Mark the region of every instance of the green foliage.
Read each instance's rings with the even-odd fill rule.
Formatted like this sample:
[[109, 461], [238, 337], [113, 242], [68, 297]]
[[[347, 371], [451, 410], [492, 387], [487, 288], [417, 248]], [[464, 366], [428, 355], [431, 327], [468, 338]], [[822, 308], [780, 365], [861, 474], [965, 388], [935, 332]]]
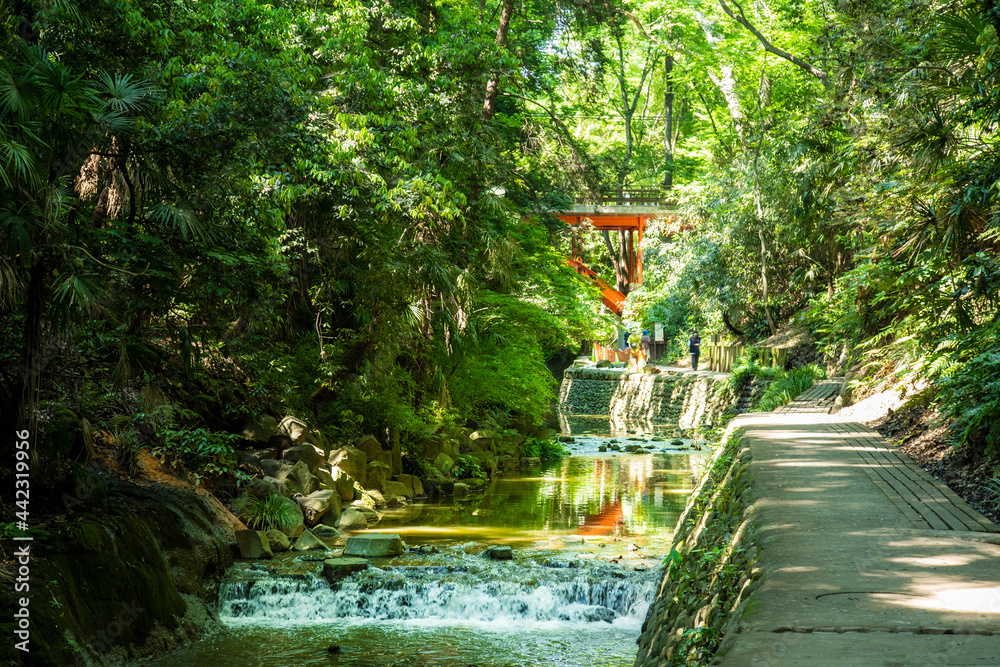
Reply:
[[272, 529], [281, 530], [290, 524], [294, 516], [293, 509], [285, 500], [283, 496], [276, 494], [272, 494], [263, 499], [253, 496], [245, 495], [246, 501], [244, 509], [240, 516], [241, 520], [251, 529], [268, 531]]
[[478, 460], [470, 455], [461, 455], [456, 458], [451, 473], [456, 479], [466, 479], [470, 478], [485, 479], [485, 474], [482, 470]]
[[559, 460], [568, 453], [561, 443], [552, 439], [546, 439], [528, 438], [525, 442], [522, 447], [521, 453], [523, 457], [538, 457], [541, 461], [543, 465], [554, 462]]
[[237, 469], [237, 462], [233, 444], [240, 440], [240, 436], [228, 433], [214, 432], [204, 428], [184, 429], [161, 428], [156, 434], [154, 443], [150, 449], [152, 455], [162, 463], [173, 469], [185, 468], [193, 479], [196, 486], [205, 481], [214, 482], [224, 477], [230, 477], [240, 481], [247, 479], [247, 475]]
[[818, 380], [825, 378], [825, 372], [814, 364], [811, 364], [787, 371], [783, 371], [781, 376], [775, 378], [768, 386], [755, 408], [759, 412], [769, 412], [790, 402], [811, 387]]

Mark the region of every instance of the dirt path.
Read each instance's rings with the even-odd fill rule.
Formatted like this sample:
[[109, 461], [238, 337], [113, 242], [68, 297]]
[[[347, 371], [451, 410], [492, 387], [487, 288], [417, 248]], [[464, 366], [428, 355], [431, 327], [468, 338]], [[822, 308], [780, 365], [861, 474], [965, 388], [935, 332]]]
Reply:
[[869, 428], [825, 413], [826, 407], [802, 405], [794, 412], [740, 416], [751, 451], [763, 580], [737, 630], [725, 638], [715, 665], [997, 665], [1000, 624], [1000, 539], [999, 529]]

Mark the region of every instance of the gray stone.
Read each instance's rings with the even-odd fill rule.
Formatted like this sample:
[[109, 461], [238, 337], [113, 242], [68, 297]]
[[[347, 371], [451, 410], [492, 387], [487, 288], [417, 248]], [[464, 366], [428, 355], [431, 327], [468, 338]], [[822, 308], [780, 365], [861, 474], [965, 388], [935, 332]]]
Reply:
[[283, 460], [291, 462], [304, 462], [308, 467], [310, 473], [314, 473], [324, 461], [323, 453], [311, 444], [302, 444], [287, 449], [283, 454]]
[[311, 532], [309, 530], [305, 530], [296, 540], [294, 544], [293, 549], [297, 551], [306, 551], [321, 548], [325, 548], [325, 544], [320, 540]]
[[258, 442], [267, 442], [277, 428], [278, 424], [277, 420], [273, 417], [265, 414], [257, 417], [247, 424], [243, 431], [243, 435], [248, 439]]
[[375, 557], [386, 557], [400, 555], [403, 551], [402, 540], [398, 534], [376, 533], [371, 533], [365, 535], [349, 537], [345, 546], [344, 556]]
[[354, 447], [348, 446], [331, 451], [329, 459], [330, 466], [341, 469], [361, 484], [364, 485], [365, 481], [365, 477], [368, 460], [364, 452]]
[[365, 454], [368, 462], [375, 461], [382, 452], [382, 448], [379, 442], [371, 435], [361, 437], [354, 446]]
[[272, 558], [273, 554], [271, 550], [268, 538], [265, 532], [252, 530], [236, 530], [235, 535], [236, 541], [242, 558], [249, 559]]
[[484, 556], [492, 560], [513, 560], [512, 550], [510, 546], [502, 545], [490, 545], [484, 554]]
[[354, 508], [347, 508], [341, 513], [336, 526], [339, 530], [344, 531], [365, 530], [368, 524], [366, 516]]
[[541, 466], [541, 461], [539, 457], [522, 457], [520, 460], [520, 468], [532, 468]]
[[366, 482], [363, 486], [367, 489], [375, 489], [383, 492], [386, 482], [391, 478], [391, 465], [387, 465], [379, 461], [373, 461], [367, 465], [366, 476]]
[[289, 474], [287, 479], [294, 479], [303, 494], [308, 496], [319, 488], [319, 481], [317, 477], [312, 474], [307, 463], [300, 460], [295, 465]]
[[272, 529], [265, 532], [272, 552], [282, 552], [287, 551], [291, 548], [291, 544], [287, 536], [279, 530]]
[[353, 573], [367, 570], [369, 567], [369, 562], [362, 558], [342, 558], [337, 558], [324, 560], [322, 576], [332, 584]]
[[456, 482], [453, 486], [453, 491], [454, 495], [459, 496], [463, 496], [467, 495], [470, 489], [468, 485], [464, 483], [460, 482]]
[[320, 524], [311, 530], [317, 537], [324, 538], [333, 538], [339, 536], [339, 532], [333, 526]]
[[307, 438], [308, 432], [308, 427], [303, 421], [291, 416], [287, 416], [278, 424], [274, 434], [287, 436], [291, 440], [293, 444], [300, 444]]
[[296, 481], [290, 478], [284, 478], [264, 477], [263, 480], [273, 485], [277, 492], [279, 494], [287, 498], [290, 498], [296, 494], [301, 493], [301, 489]]
[[294, 464], [274, 459], [262, 459], [259, 463], [266, 476], [278, 478], [282, 478], [287, 476], [287, 472], [290, 472]]
[[302, 509], [304, 517], [304, 521], [307, 526], [315, 526], [330, 508], [332, 503], [332, 498], [335, 492], [333, 490], [326, 489], [315, 491], [308, 495], [295, 498], [296, 501]]
[[397, 481], [388, 481], [385, 485], [385, 489], [386, 493], [401, 497], [408, 498], [413, 496], [412, 487], [409, 488], [401, 482]]
[[247, 491], [249, 495], [262, 500], [266, 499], [271, 495], [277, 494], [278, 490], [274, 483], [265, 479], [259, 478], [252, 478], [248, 484]]
[[519, 466], [519, 460], [512, 456], [502, 456], [498, 463], [498, 468], [502, 471], [518, 470]]
[[454, 466], [454, 458], [443, 452], [438, 455], [434, 462], [434, 466], [443, 474], [447, 475]]

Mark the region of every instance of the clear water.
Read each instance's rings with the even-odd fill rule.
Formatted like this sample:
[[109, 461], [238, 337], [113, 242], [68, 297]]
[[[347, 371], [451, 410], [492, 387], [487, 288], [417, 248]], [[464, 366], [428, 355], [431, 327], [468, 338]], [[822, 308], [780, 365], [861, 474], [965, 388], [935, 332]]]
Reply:
[[[228, 572], [220, 590], [219, 613], [226, 630], [152, 664], [165, 666], [292, 665], [491, 667], [632, 666], [638, 634], [659, 582], [659, 565], [669, 549], [671, 531], [705, 460], [701, 453], [676, 448], [654, 435], [621, 434], [616, 437], [580, 434], [569, 446], [573, 454], [546, 468], [498, 478], [468, 498], [419, 503], [383, 515], [372, 531], [400, 533], [409, 551], [400, 557], [373, 560], [371, 568], [332, 585], [320, 576], [323, 558], [334, 556], [347, 536], [326, 541], [330, 550], [281, 555], [270, 561], [239, 562]], [[514, 561], [492, 561], [482, 557], [487, 545], [506, 544], [513, 548]], [[613, 439], [623, 445], [652, 446], [651, 453], [631, 454], [596, 451]]]

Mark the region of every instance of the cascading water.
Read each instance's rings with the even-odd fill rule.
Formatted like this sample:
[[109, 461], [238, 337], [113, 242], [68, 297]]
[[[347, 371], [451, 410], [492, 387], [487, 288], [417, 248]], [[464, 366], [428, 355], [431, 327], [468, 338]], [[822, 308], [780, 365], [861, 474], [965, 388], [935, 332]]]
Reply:
[[568, 624], [611, 623], [639, 628], [655, 593], [655, 580], [646, 572], [621, 569], [613, 566], [529, 559], [518, 563], [497, 563], [463, 554], [457, 557], [439, 556], [435, 559], [441, 563], [448, 559], [462, 564], [374, 567], [331, 585], [323, 578], [313, 575], [262, 577], [250, 567], [233, 567], [220, 590], [220, 616], [230, 623], [295, 624], [370, 619], [400, 621], [420, 620], [452, 624], [519, 624], [526, 627], [534, 624], [559, 622]]
[[[404, 510], [384, 515], [374, 530], [400, 534], [409, 547], [426, 546], [423, 554], [411, 549], [399, 557], [371, 560], [369, 568], [330, 582], [322, 577], [323, 559], [332, 557], [347, 537], [327, 541], [328, 550], [276, 555], [272, 561], [239, 562], [228, 571], [220, 588], [218, 612], [226, 631], [155, 663], [162, 666], [209, 667], [239, 663], [243, 667], [333, 665], [341, 667], [628, 667], [634, 661], [637, 637], [659, 583], [659, 566], [669, 550], [671, 530], [697, 477], [699, 455], [662, 437], [623, 433], [616, 437], [583, 436], [568, 445], [571, 454], [549, 468], [495, 479], [480, 494], [410, 505]], [[513, 561], [492, 561], [483, 554], [494, 543], [513, 547]]]

